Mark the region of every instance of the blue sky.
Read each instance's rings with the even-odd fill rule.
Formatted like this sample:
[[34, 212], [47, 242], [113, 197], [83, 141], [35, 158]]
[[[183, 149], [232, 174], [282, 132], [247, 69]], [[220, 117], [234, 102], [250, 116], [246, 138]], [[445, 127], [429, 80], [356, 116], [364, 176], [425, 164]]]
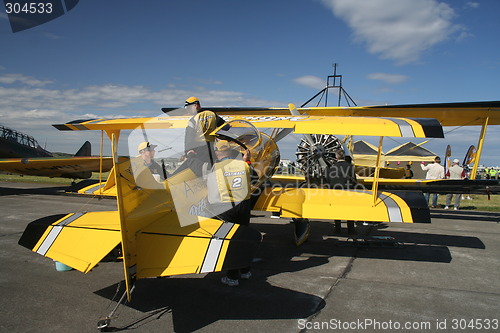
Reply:
[[[75, 152], [83, 140], [91, 140], [98, 152], [99, 133], [59, 132], [49, 125], [88, 117], [157, 116], [161, 107], [182, 106], [184, 100], [191, 95], [199, 96], [204, 106], [285, 106], [289, 103], [300, 105], [324, 87], [326, 76], [333, 73], [332, 63], [338, 63], [338, 73], [343, 75], [344, 87], [358, 105], [401, 104], [499, 100], [500, 50], [500, 4], [497, 0], [455, 1], [421, 0], [265, 0], [243, 1], [216, 0], [150, 1], [115, 0], [84, 0], [63, 16], [40, 26], [13, 34], [4, 10], [0, 15], [0, 109], [1, 123], [32, 135], [51, 151]], [[424, 146], [442, 156], [449, 143], [456, 158], [462, 159], [468, 146], [477, 143], [479, 128], [446, 128], [447, 139], [433, 139]], [[499, 165], [500, 148], [495, 147], [500, 131], [494, 125], [488, 129], [482, 164]], [[283, 157], [292, 157], [298, 139], [289, 138], [282, 147]], [[386, 138], [384, 148], [386, 152], [406, 140]]]

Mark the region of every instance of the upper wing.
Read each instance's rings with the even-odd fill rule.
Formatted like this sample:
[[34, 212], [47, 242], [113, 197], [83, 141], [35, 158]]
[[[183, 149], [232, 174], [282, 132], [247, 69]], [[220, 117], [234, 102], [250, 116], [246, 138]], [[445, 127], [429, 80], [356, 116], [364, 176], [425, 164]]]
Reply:
[[[299, 113], [317, 116], [350, 116], [373, 117], [398, 117], [421, 118], [434, 118], [438, 120], [442, 126], [465, 126], [482, 125], [488, 116], [488, 124], [493, 125], [500, 125], [500, 101], [483, 101], [481, 102], [447, 103], [415, 104], [401, 105], [366, 106], [352, 107], [320, 107], [298, 108]], [[233, 115], [237, 114], [254, 115], [290, 115], [289, 108], [210, 108], [214, 111], [221, 115]]]
[[[0, 161], [0, 170], [18, 174], [28, 175], [54, 177], [79, 178], [88, 178], [91, 176], [91, 172], [99, 172], [101, 160], [99, 157], [75, 157], [71, 158], [34, 158], [14, 159], [4, 160]], [[103, 172], [109, 171], [112, 167], [112, 158], [102, 158], [102, 168]]]
[[[240, 119], [251, 122], [254, 126], [262, 128], [291, 128], [295, 133], [304, 134], [370, 135], [377, 136], [414, 137], [444, 137], [441, 125], [436, 119], [412, 118], [394, 118], [327, 116], [245, 116], [225, 116], [225, 121]], [[111, 130], [145, 128], [150, 129], [185, 128], [190, 117], [155, 117], [153, 118], [132, 118], [124, 119], [76, 121], [65, 124], [53, 125], [60, 130]]]

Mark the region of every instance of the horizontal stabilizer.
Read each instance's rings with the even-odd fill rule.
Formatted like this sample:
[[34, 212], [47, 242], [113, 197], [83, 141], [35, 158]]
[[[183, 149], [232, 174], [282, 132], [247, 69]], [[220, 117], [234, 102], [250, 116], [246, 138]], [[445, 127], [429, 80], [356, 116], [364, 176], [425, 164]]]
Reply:
[[120, 243], [119, 214], [115, 211], [95, 212], [62, 214], [45, 217], [32, 222], [28, 225], [20, 239], [19, 244], [42, 255], [63, 263], [86, 274], [113, 249]]
[[280, 212], [282, 217], [338, 220], [385, 222], [430, 223], [430, 214], [422, 193], [417, 192], [405, 193], [399, 193], [379, 192], [374, 204], [373, 192], [364, 190], [349, 190], [314, 188], [268, 188], [262, 192], [253, 209], [258, 210]]
[[75, 185], [70, 188], [68, 192], [75, 192], [79, 194], [95, 196], [115, 197], [117, 196], [115, 183], [115, 179], [114, 168], [112, 168], [107, 179], [104, 181], [93, 180], [87, 181], [82, 181]]
[[200, 219], [199, 223], [184, 227], [178, 224], [166, 223], [170, 218], [166, 216], [156, 222], [141, 230], [137, 236], [137, 278], [141, 278], [196, 273], [205, 273], [245, 267], [249, 266], [261, 240], [261, 234], [253, 228], [212, 219]]

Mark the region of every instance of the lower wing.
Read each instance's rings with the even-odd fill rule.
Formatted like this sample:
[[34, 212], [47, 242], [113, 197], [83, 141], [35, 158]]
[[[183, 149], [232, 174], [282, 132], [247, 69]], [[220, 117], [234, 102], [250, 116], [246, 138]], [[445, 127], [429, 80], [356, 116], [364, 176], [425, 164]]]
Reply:
[[[71, 178], [75, 179], [78, 178], [90, 178], [92, 172], [99, 172], [101, 163], [101, 159], [98, 157], [76, 157], [72, 158], [38, 158], [11, 159], [0, 161], [0, 170], [15, 173], [26, 175]], [[112, 167], [112, 158], [102, 158], [102, 168], [103, 172], [109, 171]]]
[[282, 217], [340, 220], [368, 221], [381, 222], [430, 223], [430, 213], [426, 202], [421, 192], [379, 192], [374, 202], [373, 191], [361, 190], [349, 190], [314, 188], [277, 188], [273, 189], [265, 189], [256, 202], [254, 209], [259, 210], [280, 212]]

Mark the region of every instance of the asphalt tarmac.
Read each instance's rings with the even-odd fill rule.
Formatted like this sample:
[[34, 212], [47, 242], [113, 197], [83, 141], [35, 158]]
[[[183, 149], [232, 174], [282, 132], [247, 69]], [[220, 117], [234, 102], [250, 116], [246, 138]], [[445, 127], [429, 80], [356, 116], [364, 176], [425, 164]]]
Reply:
[[[472, 211], [432, 210], [432, 224], [383, 224], [358, 226], [358, 235], [395, 237], [396, 244], [358, 244], [348, 241], [347, 235], [335, 236], [332, 223], [311, 220], [311, 237], [302, 246], [296, 247], [293, 241], [293, 226], [288, 219], [270, 219], [268, 213], [254, 212], [250, 223], [265, 235], [252, 270], [253, 277], [236, 288], [220, 284], [223, 273], [216, 273], [141, 280], [137, 282], [131, 303], [120, 306], [110, 325], [111, 330], [129, 332], [311, 332], [331, 331], [344, 332], [491, 332], [500, 330], [500, 214]], [[63, 188], [51, 185], [12, 183], [0, 183], [0, 332], [97, 332], [97, 321], [111, 312], [123, 289], [122, 263], [110, 260], [103, 262], [86, 275], [76, 271], [57, 272], [53, 261], [21, 247], [17, 243], [26, 225], [35, 219], [54, 214], [81, 211], [114, 210], [117, 205], [113, 199], [93, 199], [63, 194]]]

